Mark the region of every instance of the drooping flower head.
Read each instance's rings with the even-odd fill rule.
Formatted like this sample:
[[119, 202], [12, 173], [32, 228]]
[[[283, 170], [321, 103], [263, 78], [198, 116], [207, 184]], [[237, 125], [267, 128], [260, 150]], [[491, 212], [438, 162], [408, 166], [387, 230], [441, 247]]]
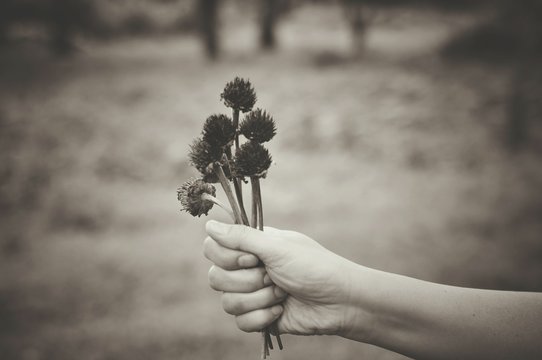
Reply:
[[223, 148], [232, 144], [235, 138], [236, 130], [233, 125], [232, 120], [228, 116], [224, 115], [210, 115], [206, 120], [204, 124], [203, 131], [203, 141], [209, 144], [213, 147]]
[[276, 126], [272, 117], [265, 111], [260, 109], [257, 109], [247, 114], [240, 125], [240, 133], [244, 135], [248, 139], [260, 143], [266, 142], [272, 139], [276, 133]]
[[182, 210], [186, 211], [193, 216], [207, 215], [209, 211], [213, 206], [213, 202], [205, 198], [204, 193], [214, 197], [216, 194], [216, 190], [214, 186], [205, 182], [201, 179], [192, 179], [185, 182], [181, 187], [177, 189], [178, 200], [181, 202]]
[[201, 138], [196, 138], [190, 147], [189, 158], [191, 163], [201, 174], [205, 182], [215, 183], [219, 181], [213, 170], [214, 164], [223, 160], [223, 152], [222, 148], [216, 146], [212, 146]]
[[232, 81], [227, 83], [221, 95], [221, 98], [224, 102], [226, 106], [244, 113], [252, 110], [253, 107], [257, 99], [255, 91], [250, 82], [250, 81], [237, 77]]
[[245, 142], [236, 153], [233, 166], [233, 171], [236, 177], [250, 177], [265, 178], [268, 170], [272, 162], [272, 159], [267, 149], [262, 145], [253, 141]]

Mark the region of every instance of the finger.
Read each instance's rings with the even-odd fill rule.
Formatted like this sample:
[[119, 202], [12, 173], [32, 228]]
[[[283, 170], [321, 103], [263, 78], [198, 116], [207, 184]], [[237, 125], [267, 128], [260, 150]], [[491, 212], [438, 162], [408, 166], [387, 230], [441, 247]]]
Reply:
[[212, 239], [211, 237], [207, 237], [204, 242], [204, 256], [222, 269], [229, 270], [235, 270], [254, 267], [258, 265], [259, 260], [255, 255], [241, 251], [229, 249], [222, 246]]
[[222, 295], [222, 306], [226, 312], [232, 315], [241, 315], [256, 310], [270, 307], [281, 302], [286, 298], [287, 294], [284, 290], [276, 286], [269, 286], [251, 293], [231, 293], [227, 292]]
[[269, 236], [264, 232], [242, 225], [229, 225], [212, 220], [207, 222], [206, 227], [207, 233], [217, 242], [224, 247], [231, 249], [245, 251], [254, 254], [265, 262], [265, 258], [269, 256], [278, 246], [277, 241], [279, 237], [270, 241]]
[[231, 271], [225, 270], [217, 266], [212, 266], [210, 269], [208, 274], [210, 286], [215, 290], [220, 291], [240, 293], [250, 293], [272, 284], [273, 283], [263, 267], [259, 267], [248, 269], [235, 270]]
[[281, 315], [283, 311], [283, 307], [280, 305], [275, 305], [274, 307], [256, 310], [250, 312], [242, 315], [236, 316], [236, 322], [239, 329], [246, 332], [254, 332], [259, 331], [269, 325], [274, 321]]

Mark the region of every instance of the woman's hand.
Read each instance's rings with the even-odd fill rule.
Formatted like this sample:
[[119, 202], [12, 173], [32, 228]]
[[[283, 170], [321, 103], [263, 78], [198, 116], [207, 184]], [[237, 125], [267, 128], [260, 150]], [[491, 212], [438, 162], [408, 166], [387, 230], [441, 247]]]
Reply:
[[[414, 358], [443, 359], [542, 359], [542, 353], [542, 293], [504, 291], [473, 289], [442, 285], [375, 270], [352, 263], [327, 250], [311, 239], [299, 233], [268, 228], [263, 232], [240, 225], [226, 225], [211, 221], [206, 224], [209, 236], [205, 242], [205, 255], [215, 263], [208, 274], [212, 288], [223, 292], [223, 304], [226, 311], [236, 316], [238, 327], [246, 331], [257, 331], [277, 320], [278, 332], [307, 335], [316, 334], [333, 334], [383, 347]], [[265, 267], [259, 267], [260, 260]]]
[[209, 236], [204, 242], [204, 255], [214, 263], [209, 272], [209, 281], [212, 288], [218, 291], [223, 291], [222, 302], [225, 311], [235, 316], [238, 327], [246, 332], [259, 331], [277, 319], [278, 332], [304, 335], [321, 334], [340, 334], [352, 318], [350, 302], [352, 267], [356, 265], [329, 251], [310, 238], [300, 233], [267, 228], [263, 232], [241, 225], [230, 225], [209, 221], [206, 227]]

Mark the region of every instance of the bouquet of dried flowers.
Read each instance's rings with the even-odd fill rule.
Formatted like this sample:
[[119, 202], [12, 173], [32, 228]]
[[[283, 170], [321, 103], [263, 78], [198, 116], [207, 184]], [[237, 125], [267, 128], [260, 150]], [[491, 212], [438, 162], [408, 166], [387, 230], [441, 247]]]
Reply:
[[[193, 216], [206, 215], [215, 204], [225, 210], [236, 224], [243, 224], [263, 231], [264, 223], [260, 179], [265, 178], [272, 161], [269, 152], [262, 144], [272, 139], [276, 133], [276, 125], [269, 113], [260, 109], [253, 110], [256, 100], [256, 92], [249, 81], [237, 77], [232, 81], [227, 83], [221, 95], [222, 100], [226, 106], [232, 109], [232, 118], [222, 114], [211, 115], [205, 121], [201, 137], [197, 138], [190, 147], [189, 157], [191, 164], [200, 172], [201, 178], [188, 180], [177, 191], [178, 197], [183, 209]], [[250, 180], [252, 191], [251, 221], [249, 222], [244, 204], [242, 186], [246, 183]], [[262, 358], [266, 358], [273, 347], [270, 332], [274, 324], [262, 331]], [[230, 206], [225, 205], [216, 198], [216, 190], [212, 183], [219, 183], [224, 191]], [[282, 351], [283, 347], [279, 333], [274, 328], [278, 345]], [[239, 119], [241, 112], [246, 114], [241, 123]], [[246, 140], [241, 144], [240, 134]]]

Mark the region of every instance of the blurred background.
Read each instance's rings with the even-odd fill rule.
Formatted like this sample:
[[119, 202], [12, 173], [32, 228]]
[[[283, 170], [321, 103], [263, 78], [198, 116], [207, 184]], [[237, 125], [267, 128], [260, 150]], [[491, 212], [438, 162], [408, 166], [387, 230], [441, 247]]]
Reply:
[[[258, 106], [267, 109], [276, 119], [279, 134], [269, 146], [275, 163], [262, 185], [266, 224], [304, 232], [339, 254], [367, 266], [447, 284], [511, 290], [542, 291], [542, 41], [542, 1], [536, 0], [513, 1], [377, 0], [312, 1], [292, 0], [1, 0], [0, 13], [0, 359], [258, 359], [261, 337], [238, 331], [232, 318], [222, 312], [219, 295], [207, 287], [208, 262], [202, 256], [205, 218], [195, 219], [180, 211], [175, 189], [197, 172], [187, 162], [188, 143], [199, 134], [204, 119], [212, 113], [229, 112], [218, 100], [225, 83], [238, 76], [250, 79], [258, 92]], [[404, 359], [392, 352], [338, 338], [285, 336], [286, 351], [272, 353], [272, 359]], [[228, 220], [218, 209], [209, 218]]]

